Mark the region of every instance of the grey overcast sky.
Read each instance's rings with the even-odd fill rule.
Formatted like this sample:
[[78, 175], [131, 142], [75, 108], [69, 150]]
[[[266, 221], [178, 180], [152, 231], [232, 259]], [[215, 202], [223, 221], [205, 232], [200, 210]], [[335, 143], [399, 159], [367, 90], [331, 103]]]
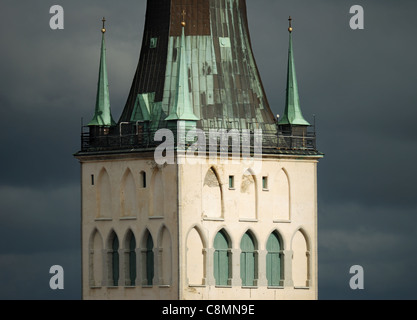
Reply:
[[[417, 37], [417, 1], [407, 0], [247, 0], [250, 28], [254, 52], [269, 101], [274, 113], [283, 113], [288, 43], [288, 15], [293, 17], [295, 58], [303, 113], [309, 121], [316, 115], [319, 149], [327, 155], [319, 164], [319, 299], [416, 299], [417, 271], [417, 202], [416, 189], [417, 127]], [[99, 60], [101, 17], [107, 17], [107, 58], [113, 116], [118, 119], [126, 101], [139, 57], [146, 6], [146, 0], [56, 0], [52, 1], [2, 0], [0, 4], [0, 165], [0, 299], [80, 299], [80, 183], [79, 164], [72, 156], [80, 147], [80, 119], [90, 120], [94, 109]], [[49, 268], [57, 263], [65, 269], [65, 290], [57, 292], [49, 289]], [[349, 287], [349, 268], [354, 265], [362, 265], [365, 271], [365, 291], [352, 291]], [[351, 31], [349, 10], [352, 5], [362, 5], [365, 11], [365, 30]], [[56, 3], [64, 8], [65, 19], [64, 30], [51, 30], [49, 8]]]

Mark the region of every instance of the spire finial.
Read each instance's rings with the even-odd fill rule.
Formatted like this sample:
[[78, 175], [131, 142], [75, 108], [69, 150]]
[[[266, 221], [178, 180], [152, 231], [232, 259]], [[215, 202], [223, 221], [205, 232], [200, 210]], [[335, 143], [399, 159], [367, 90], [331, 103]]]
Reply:
[[101, 31], [103, 34], [106, 32], [105, 25], [106, 20], [104, 16], [102, 20], [103, 25]]
[[99, 69], [99, 74], [97, 87], [97, 91], [95, 113], [93, 118], [87, 126], [111, 127], [115, 125], [115, 122], [112, 116], [111, 112], [109, 90], [106, 61], [106, 50], [104, 33], [106, 32], [105, 25], [105, 19], [103, 16], [102, 23], [103, 21], [103, 26], [101, 30], [103, 34], [101, 41], [101, 51]]
[[289, 40], [288, 63], [287, 84], [285, 110], [283, 115], [279, 121], [279, 125], [284, 126], [311, 126], [304, 118], [301, 111], [297, 80], [296, 75], [292, 39], [292, 19], [293, 18], [289, 17], [289, 33], [290, 31]]
[[293, 20], [291, 16], [290, 16], [288, 20], [289, 20], [289, 28], [288, 30], [291, 34], [293, 30], [292, 25], [292, 20]]
[[181, 14], [182, 18], [182, 22], [181, 23], [182, 27], [185, 27], [186, 25], [185, 19], [186, 15], [186, 11], [184, 9]]

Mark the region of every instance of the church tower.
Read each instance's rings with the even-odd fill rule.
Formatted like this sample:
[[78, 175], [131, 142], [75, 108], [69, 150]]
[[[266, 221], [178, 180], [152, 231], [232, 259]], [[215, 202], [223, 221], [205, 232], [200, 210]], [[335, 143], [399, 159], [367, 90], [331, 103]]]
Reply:
[[231, 299], [279, 300], [286, 299], [317, 299], [317, 163], [324, 156], [317, 151], [315, 133], [302, 115], [295, 72], [291, 18], [286, 101], [283, 115], [277, 120], [272, 113], [266, 97], [251, 47], [245, 0], [152, 0], [148, 0], [143, 41], [139, 62], [125, 107], [118, 122], [111, 115], [106, 66], [105, 29], [103, 17], [102, 43], [96, 106], [92, 121], [83, 129], [81, 150], [75, 155], [81, 164], [82, 208], [82, 285], [83, 299], [119, 299], [208, 300]]

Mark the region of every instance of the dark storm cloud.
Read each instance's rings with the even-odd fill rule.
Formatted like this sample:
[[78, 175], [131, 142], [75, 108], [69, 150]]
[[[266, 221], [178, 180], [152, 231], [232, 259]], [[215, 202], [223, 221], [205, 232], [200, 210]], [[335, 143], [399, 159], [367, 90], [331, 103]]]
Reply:
[[334, 1], [295, 1], [290, 3], [276, 2], [276, 11], [270, 10], [263, 17], [254, 14], [252, 32], [263, 32], [266, 36], [252, 37], [255, 44], [261, 48], [271, 47], [257, 55], [258, 61], [271, 105], [276, 113], [282, 113], [285, 97], [285, 60], [287, 44], [286, 21], [277, 22], [278, 17], [292, 15], [294, 19], [294, 50], [303, 112], [311, 122], [313, 113], [317, 116], [319, 147], [327, 156], [320, 167], [320, 190], [327, 201], [339, 203], [343, 201], [394, 206], [399, 205], [415, 205], [415, 172], [410, 172], [417, 153], [417, 132], [414, 128], [417, 99], [415, 92], [417, 77], [415, 58], [417, 54], [417, 43], [413, 40], [417, 24], [413, 16], [415, 5], [410, 1], [401, 1], [397, 6], [391, 1], [368, 1], [363, 5], [365, 10], [365, 31], [353, 31], [348, 27], [350, 3]]
[[[415, 251], [415, 242], [417, 231], [416, 225], [409, 223], [415, 220], [415, 214], [417, 207], [388, 207], [381, 205], [367, 206], [345, 203], [341, 205], [321, 205], [320, 210], [320, 222], [321, 230], [319, 234], [320, 258], [320, 297], [335, 299], [343, 298], [394, 299], [416, 299], [417, 297], [413, 289], [415, 285], [414, 271], [417, 266], [417, 257], [409, 252]], [[350, 267], [357, 264], [363, 266], [365, 270], [366, 293], [360, 293], [351, 291], [348, 284]]]
[[61, 185], [53, 189], [49, 188], [7, 187], [0, 187], [0, 202], [2, 206], [2, 214], [0, 217], [0, 226], [7, 226], [2, 233], [2, 237], [8, 241], [0, 241], [0, 252], [8, 254], [17, 253], [27, 254], [28, 253], [79, 249], [79, 216], [80, 198], [78, 185], [65, 186]]
[[[275, 114], [282, 114], [284, 106], [288, 43], [288, 15], [294, 18], [294, 50], [303, 114], [311, 122], [316, 114], [319, 148], [327, 155], [319, 164], [319, 272], [320, 298], [414, 298], [416, 260], [414, 254], [417, 233], [415, 213], [417, 209], [414, 184], [416, 175], [414, 160], [417, 155], [417, 133], [414, 122], [416, 118], [417, 44], [415, 40], [417, 4], [413, 1], [360, 1], [296, 0], [288, 1], [266, 0], [247, 0], [253, 49], [271, 107]], [[107, 17], [107, 58], [113, 116], [118, 118], [126, 100], [139, 56], [142, 39], [146, 2], [133, 0], [115, 1], [22, 1], [2, 1], [0, 12], [0, 120], [0, 143], [2, 147], [0, 174], [0, 233], [3, 240], [0, 246], [1, 298], [79, 298], [80, 254], [79, 249], [79, 165], [72, 155], [80, 146], [79, 136], [81, 117], [87, 122], [93, 116], [99, 59], [101, 18]], [[60, 294], [48, 290], [49, 266], [64, 263], [66, 272], [74, 285]], [[366, 276], [364, 293], [349, 290], [349, 267], [355, 264], [364, 265]], [[352, 31], [349, 27], [349, 7], [361, 3], [365, 10], [365, 31]], [[65, 30], [53, 31], [49, 28], [49, 8], [57, 3], [65, 9]]]
[[[74, 251], [66, 250], [61, 250], [53, 252], [38, 252], [22, 254], [0, 254], [0, 280], [3, 289], [0, 292], [0, 300], [15, 300], [26, 299], [24, 300], [43, 299], [51, 300], [60, 299], [78, 299], [81, 297], [80, 290], [81, 268], [80, 270], [80, 254], [79, 250]], [[52, 291], [49, 286], [49, 281], [52, 276], [49, 272], [51, 266], [60, 264], [64, 269], [64, 290], [60, 291]]]
[[[409, 252], [414, 252], [417, 234], [415, 214], [417, 210], [414, 184], [416, 176], [414, 162], [417, 155], [417, 133], [415, 127], [417, 96], [415, 92], [417, 77], [415, 58], [417, 54], [417, 43], [413, 40], [417, 25], [414, 18], [415, 4], [410, 1], [403, 1], [397, 5], [392, 1], [367, 1], [365, 5], [365, 31], [355, 32], [349, 29], [349, 4], [335, 1], [294, 1], [290, 3], [274, 2], [282, 17], [292, 15], [294, 19], [294, 49], [303, 113], [311, 121], [313, 113], [317, 115], [319, 149], [327, 155], [319, 165], [319, 294], [321, 299], [401, 299], [416, 299], [414, 292], [415, 280], [413, 271], [417, 265], [417, 258]], [[254, 11], [251, 31], [259, 66], [272, 108], [277, 113], [282, 113], [285, 97], [285, 62], [287, 51], [286, 21], [278, 21], [278, 15], [272, 10], [262, 14], [252, 3]], [[365, 292], [351, 291], [349, 285], [349, 268], [357, 263], [365, 267]], [[258, 37], [253, 36], [255, 32], [264, 34]]]
[[[0, 23], [2, 40], [5, 45], [1, 51], [2, 63], [0, 69], [1, 74], [7, 76], [0, 79], [2, 109], [0, 113], [3, 125], [0, 129], [0, 142], [7, 147], [2, 158], [2, 184], [21, 185], [33, 185], [59, 183], [70, 180], [74, 182], [78, 180], [75, 162], [69, 155], [77, 151], [80, 145], [79, 137], [81, 118], [87, 123], [93, 116], [98, 69], [98, 59], [100, 47], [100, 36], [101, 16], [107, 16], [109, 26], [107, 35], [108, 55], [108, 67], [110, 78], [110, 89], [114, 116], [118, 118], [128, 94], [138, 58], [141, 34], [137, 19], [127, 8], [135, 8], [135, 12], [142, 12], [141, 19], [144, 15], [144, 3], [129, 1], [117, 6], [92, 1], [90, 7], [79, 1], [61, 1], [65, 14], [65, 29], [61, 31], [52, 31], [49, 27], [49, 6], [28, 1], [27, 5], [10, 3], [1, 12], [7, 13]], [[19, 174], [9, 168], [19, 168]], [[28, 164], [27, 156], [32, 155]], [[132, 31], [134, 24], [137, 30]]]

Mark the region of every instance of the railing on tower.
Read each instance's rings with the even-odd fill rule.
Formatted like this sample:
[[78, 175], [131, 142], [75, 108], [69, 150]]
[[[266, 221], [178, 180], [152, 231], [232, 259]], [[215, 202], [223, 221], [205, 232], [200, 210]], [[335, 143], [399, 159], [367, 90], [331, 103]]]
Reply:
[[[155, 141], [154, 137], [157, 131], [149, 128], [149, 124], [145, 122], [121, 122], [116, 127], [91, 130], [92, 128], [83, 125], [81, 135], [81, 151], [86, 152], [128, 150], [153, 149], [161, 145], [162, 141]], [[262, 148], [265, 153], [272, 152], [276, 153], [280, 151], [317, 151], [316, 134], [314, 125], [300, 134], [292, 130], [287, 130], [280, 128], [273, 132], [248, 130], [249, 131], [236, 130], [232, 133], [228, 130], [224, 130], [225, 134], [231, 133], [228, 138], [230, 148], [232, 145], [232, 136], [237, 133], [240, 143], [247, 141], [248, 131], [250, 134], [250, 144], [252, 151], [255, 144], [255, 139], [260, 136], [262, 140]], [[210, 140], [210, 129], [202, 130], [206, 138], [206, 145], [208, 150], [213, 140]], [[173, 131], [173, 134], [176, 139], [178, 133]], [[217, 139], [217, 145], [220, 145], [220, 139]], [[186, 146], [193, 144], [188, 142]], [[262, 135], [255, 135], [260, 132]]]

